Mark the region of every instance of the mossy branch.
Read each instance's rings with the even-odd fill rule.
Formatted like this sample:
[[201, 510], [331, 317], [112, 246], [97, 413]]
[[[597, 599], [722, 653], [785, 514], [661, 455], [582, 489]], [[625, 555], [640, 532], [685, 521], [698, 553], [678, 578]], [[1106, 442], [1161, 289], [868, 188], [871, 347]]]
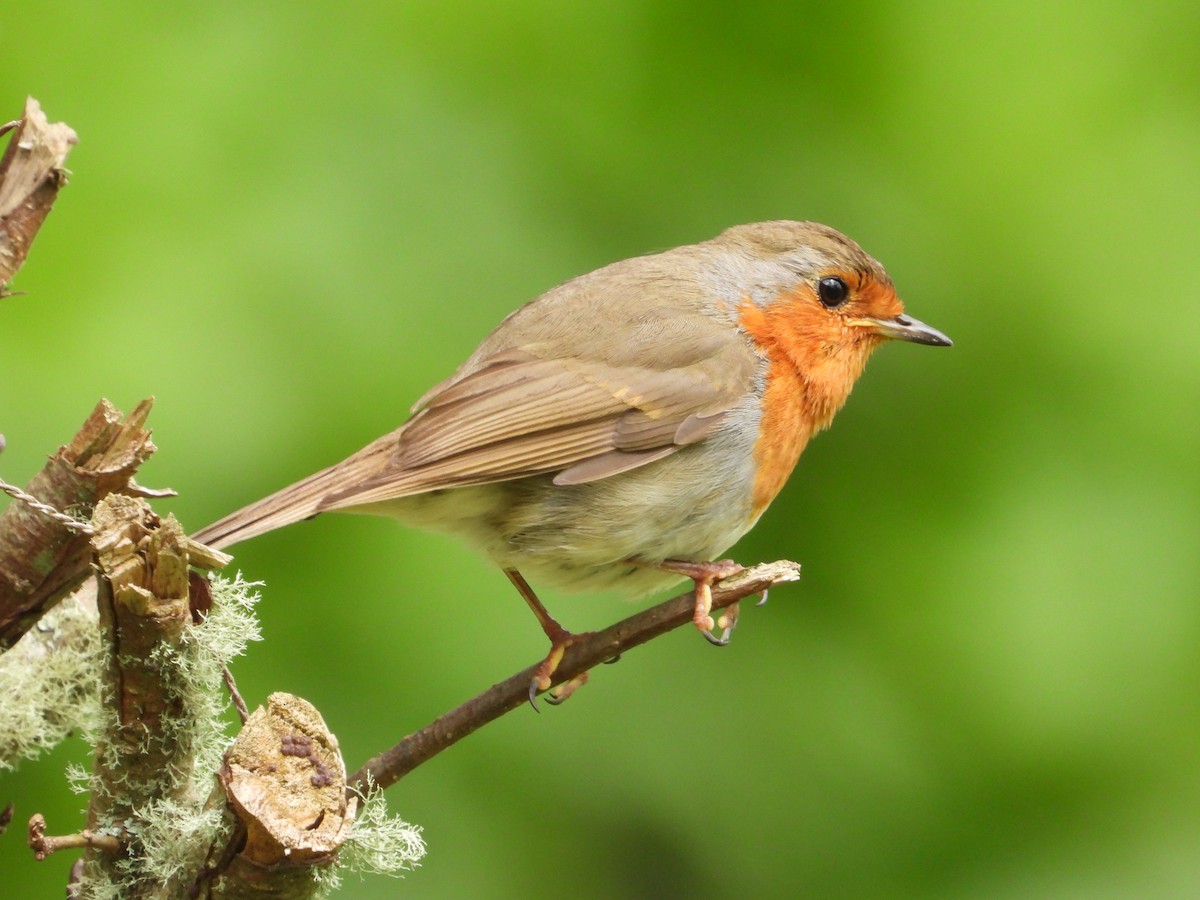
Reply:
[[[113, 494], [102, 500], [93, 517], [94, 535], [92, 539], [98, 573], [98, 612], [106, 649], [101, 692], [107, 703], [106, 725], [96, 744], [94, 773], [88, 813], [89, 831], [109, 835], [121, 842], [125, 856], [138, 856], [137, 837], [145, 810], [157, 803], [179, 801], [190, 787], [195, 761], [195, 687], [180, 676], [185, 630], [190, 627], [188, 560], [184, 531], [172, 517], [159, 519], [144, 500]], [[163, 878], [156, 871], [143, 880], [118, 869], [119, 857], [88, 848], [89, 874], [121, 885], [127, 897], [156, 896]]]
[[[272, 717], [260, 710], [246, 726], [222, 768], [225, 734], [221, 682], [234, 690], [226, 663], [258, 634], [249, 608], [255, 599], [240, 580], [221, 582], [219, 603], [193, 603], [192, 588], [206, 581], [188, 567], [221, 568], [231, 558], [192, 542], [172, 518], [161, 519], [139, 498], [172, 493], [146, 491], [133, 482], [134, 473], [155, 450], [145, 423], [153, 401], [146, 400], [127, 418], [102, 400], [72, 441], [61, 448], [24, 490], [0, 480], [0, 490], [14, 498], [0, 515], [0, 686], [5, 692], [0, 766], [8, 767], [51, 747], [72, 728], [81, 728], [97, 746], [93, 774], [70, 776], [90, 789], [87, 828], [70, 835], [48, 835], [42, 815], [29, 819], [28, 841], [37, 860], [64, 849], [86, 851], [73, 867], [68, 894], [96, 898], [313, 896], [333, 890], [338, 877], [332, 864], [343, 844], [364, 870], [395, 872], [414, 865], [425, 851], [417, 830], [388, 815], [381, 793], [367, 797], [361, 824], [353, 822], [360, 799], [346, 797], [344, 765], [320, 716], [301, 699], [272, 695]], [[51, 125], [31, 97], [21, 119], [0, 125], [0, 136], [12, 133], [0, 163], [0, 301], [66, 181], [65, 158], [77, 136], [63, 123]], [[312, 796], [329, 801], [313, 822], [312, 804], [287, 806], [292, 816], [276, 817], [283, 799]], [[285, 739], [261, 725], [284, 710]], [[31, 627], [77, 586], [70, 603], [58, 605], [43, 629]], [[11, 821], [12, 806], [0, 811], [0, 833]], [[282, 822], [276, 845], [262, 837]]]

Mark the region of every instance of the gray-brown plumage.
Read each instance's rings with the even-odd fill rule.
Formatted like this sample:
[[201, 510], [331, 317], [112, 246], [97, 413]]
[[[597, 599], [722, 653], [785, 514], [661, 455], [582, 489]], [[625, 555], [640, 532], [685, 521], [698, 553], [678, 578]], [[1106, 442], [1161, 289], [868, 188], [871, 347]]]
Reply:
[[[945, 338], [905, 316], [883, 269], [847, 237], [816, 223], [770, 222], [732, 228], [713, 240], [607, 266], [555, 288], [508, 316], [456, 373], [420, 399], [409, 422], [339, 463], [216, 522], [195, 537], [220, 548], [325, 511], [340, 510], [393, 516], [412, 525], [459, 534], [505, 567], [577, 591], [618, 585], [638, 594], [664, 586], [679, 576], [648, 567], [669, 558], [712, 560], [750, 528], [761, 512], [764, 478], [785, 479], [810, 434], [823, 425], [770, 414], [771, 379], [785, 379], [797, 410], [840, 408], [871, 349], [885, 337], [947, 344]], [[851, 296], [833, 309], [818, 296], [819, 281], [831, 277], [844, 278]], [[764, 473], [766, 465], [787, 471]]]

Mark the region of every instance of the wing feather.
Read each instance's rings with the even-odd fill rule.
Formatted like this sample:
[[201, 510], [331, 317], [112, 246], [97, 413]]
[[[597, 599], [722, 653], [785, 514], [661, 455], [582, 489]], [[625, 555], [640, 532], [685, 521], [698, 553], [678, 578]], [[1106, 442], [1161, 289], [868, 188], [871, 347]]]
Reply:
[[[471, 359], [458, 374], [423, 397], [417, 414], [393, 436], [395, 450], [368, 476], [350, 480], [321, 501], [321, 510], [359, 506], [449, 487], [492, 483], [554, 472], [556, 484], [577, 484], [597, 480], [654, 462], [713, 434], [752, 388], [762, 361], [737, 331], [697, 320], [695, 328], [705, 352], [673, 346], [644, 365], [629, 362], [628, 347], [616, 359], [583, 358], [569, 353], [546, 357], [546, 346], [534, 344], [503, 348]], [[671, 338], [685, 334], [676, 327]]]
[[458, 454], [528, 433], [543, 431], [580, 421], [588, 421], [621, 411], [622, 405], [606, 391], [582, 380], [553, 362], [536, 361], [518, 366], [527, 370], [522, 378], [510, 378], [488, 391], [485, 383], [492, 377], [486, 370], [468, 379], [472, 393], [443, 404], [438, 396], [407, 426], [399, 450], [399, 462], [406, 467], [418, 467], [450, 455]]

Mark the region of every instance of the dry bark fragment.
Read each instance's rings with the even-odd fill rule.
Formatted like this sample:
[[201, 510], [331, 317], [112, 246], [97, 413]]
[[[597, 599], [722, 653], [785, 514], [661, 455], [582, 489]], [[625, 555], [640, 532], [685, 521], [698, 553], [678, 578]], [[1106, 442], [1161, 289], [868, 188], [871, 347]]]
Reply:
[[0, 161], [0, 296], [5, 295], [4, 287], [24, 262], [30, 246], [54, 202], [59, 190], [68, 181], [64, 163], [71, 146], [78, 140], [74, 131], [63, 123], [49, 123], [36, 100], [28, 97], [22, 119], [16, 123], [5, 152]]

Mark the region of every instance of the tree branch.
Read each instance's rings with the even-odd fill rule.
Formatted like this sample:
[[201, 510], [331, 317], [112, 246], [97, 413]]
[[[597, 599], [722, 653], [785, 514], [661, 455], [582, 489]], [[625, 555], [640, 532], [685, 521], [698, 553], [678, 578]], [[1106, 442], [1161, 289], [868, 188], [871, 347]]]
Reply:
[[71, 146], [78, 142], [75, 132], [63, 123], [50, 124], [36, 100], [28, 97], [22, 119], [0, 130], [1, 134], [12, 126], [14, 130], [0, 164], [0, 298], [5, 294], [4, 287], [22, 265], [32, 242], [53, 204], [59, 190], [67, 181], [64, 163]]
[[[75, 437], [55, 454], [22, 492], [0, 482], [0, 488], [17, 499], [0, 513], [0, 653], [13, 645], [51, 606], [88, 576], [91, 554], [88, 525], [75, 519], [80, 515], [87, 517], [101, 500], [113, 493], [137, 497], [169, 496], [174, 492], [148, 490], [133, 482], [134, 474], [156, 449], [145, 426], [154, 398], [147, 398], [127, 418], [107, 400], [101, 400]], [[232, 558], [186, 539], [191, 563], [204, 568], [221, 568]]]
[[[350, 779], [350, 787], [365, 791], [369, 779], [380, 788], [387, 788], [415, 768], [484, 725], [527, 702], [530, 682], [536, 667], [531, 666], [447, 713], [364, 764]], [[568, 648], [553, 678], [554, 686], [569, 681], [594, 667], [679, 626], [692, 622], [694, 594], [690, 591], [592, 634]], [[801, 566], [788, 560], [758, 565], [722, 580], [713, 587], [713, 609], [727, 608], [745, 597], [764, 592], [773, 585], [798, 580]]]
[[45, 835], [46, 823], [42, 814], [34, 814], [29, 821], [27, 828], [27, 842], [36, 860], [42, 861], [55, 852], [66, 849], [92, 848], [113, 856], [120, 851], [120, 842], [111, 835], [97, 833], [86, 829], [76, 834], [57, 836]]
[[[88, 572], [91, 551], [87, 533], [20, 501], [11, 503], [0, 515], [0, 651], [12, 645], [53, 602], [82, 581]], [[69, 444], [61, 448], [27, 486], [25, 493], [62, 512], [81, 512], [85, 518], [100, 500], [112, 493], [138, 493], [131, 477], [155, 449], [144, 426], [153, 401], [147, 398], [126, 419], [106, 400], [101, 401]]]
[[[108, 834], [122, 842], [136, 843], [143, 812], [152, 802], [183, 793], [194, 764], [194, 746], [185, 724], [193, 714], [191, 688], [177, 676], [175, 663], [191, 621], [189, 605], [188, 561], [183, 530], [172, 516], [160, 520], [143, 500], [112, 494], [99, 504], [93, 519], [96, 533], [92, 539], [99, 573], [98, 605], [100, 622], [108, 649], [102, 694], [113, 703], [104, 732], [97, 743], [88, 819], [88, 829]], [[88, 859], [104, 868], [112, 864], [111, 856], [89, 852]], [[124, 885], [140, 896], [147, 896], [152, 884]], [[117, 872], [110, 872], [115, 883], [122, 883]]]
[[211, 853], [219, 873], [210, 882], [205, 897], [232, 898], [269, 896], [297, 900], [321, 895], [321, 885], [313, 877], [311, 867], [333, 864], [348, 836], [358, 808], [359, 797], [345, 790], [345, 767], [335, 738], [314, 706], [297, 696], [276, 692], [269, 696], [266, 708], [259, 707], [250, 716], [227, 753], [218, 780], [240, 826], [224, 849]]

